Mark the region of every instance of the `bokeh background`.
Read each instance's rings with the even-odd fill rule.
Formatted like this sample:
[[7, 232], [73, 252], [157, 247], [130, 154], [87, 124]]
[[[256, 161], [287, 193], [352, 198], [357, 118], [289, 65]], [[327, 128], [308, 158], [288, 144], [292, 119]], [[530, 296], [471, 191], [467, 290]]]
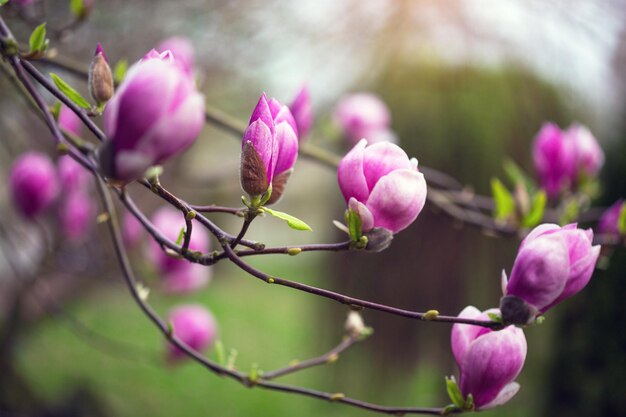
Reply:
[[[622, 0], [573, 1], [471, 0], [303, 0], [298, 1], [96, 0], [90, 21], [51, 43], [59, 55], [87, 68], [97, 41], [102, 43], [111, 62], [136, 60], [168, 35], [187, 35], [196, 47], [199, 82], [209, 104], [245, 121], [262, 91], [288, 103], [303, 81], [309, 84], [317, 117], [311, 141], [339, 153], [346, 152], [330, 114], [343, 94], [367, 90], [380, 95], [392, 111], [392, 125], [403, 147], [423, 164], [449, 173], [480, 193], [489, 193], [489, 178], [503, 175], [502, 162], [507, 156], [532, 173], [529, 145], [544, 120], [552, 120], [564, 127], [577, 120], [591, 127], [608, 156], [602, 173], [603, 193], [597, 204], [605, 206], [626, 195], [626, 2]], [[50, 134], [3, 75], [0, 79], [0, 249], [0, 416], [362, 416], [368, 412], [305, 398], [245, 388], [189, 363], [173, 367], [163, 363], [164, 341], [131, 300], [122, 280], [105, 228], [94, 223], [91, 237], [79, 245], [62, 240], [52, 217], [30, 225], [18, 217], [7, 198], [6, 177], [12, 160], [22, 151], [35, 148], [54, 155]], [[403, 308], [455, 314], [470, 303], [483, 310], [498, 304], [500, 271], [512, 265], [518, 243], [515, 239], [494, 239], [427, 208], [383, 253], [303, 254], [297, 257], [265, 257], [250, 261], [267, 272]], [[587, 290], [549, 312], [545, 324], [527, 329], [529, 352], [516, 399], [485, 416], [623, 416], [626, 393], [626, 275], [626, 254], [623, 247], [614, 253], [606, 270], [597, 270]], [[175, 297], [162, 294], [141, 249], [132, 253], [136, 272], [153, 287], [150, 300], [163, 315], [175, 304], [200, 301], [215, 313], [226, 350], [237, 349], [237, 368], [249, 370], [254, 363], [267, 370], [324, 352], [341, 338], [346, 309], [330, 301], [258, 282], [225, 262], [214, 267], [212, 284], [192, 296]], [[427, 324], [365, 310], [363, 317], [376, 333], [364, 343], [358, 344], [333, 364], [284, 378], [289, 382], [390, 405], [440, 406], [448, 404], [443, 377], [457, 372], [449, 346], [449, 325]], [[307, 233], [292, 231], [273, 218], [257, 219], [248, 235], [269, 245], [338, 241], [343, 238], [330, 222], [343, 217], [343, 204], [333, 172], [309, 160], [300, 160], [279, 208], [306, 220], [315, 231]], [[199, 204], [238, 205], [241, 192], [238, 185], [239, 139], [208, 124], [192, 149], [166, 165], [163, 183], [184, 199]], [[3, 7], [2, 14], [20, 39], [26, 40], [40, 10], [36, 3], [23, 18]], [[68, 1], [44, 1], [49, 26], [62, 26], [68, 18]], [[148, 214], [162, 204], [139, 187], [130, 188]], [[232, 232], [238, 230], [238, 219], [216, 213], [215, 220]], [[83, 92], [87, 90], [79, 77], [40, 66], [59, 73]], [[21, 267], [18, 278], [8, 266], [9, 257]]]

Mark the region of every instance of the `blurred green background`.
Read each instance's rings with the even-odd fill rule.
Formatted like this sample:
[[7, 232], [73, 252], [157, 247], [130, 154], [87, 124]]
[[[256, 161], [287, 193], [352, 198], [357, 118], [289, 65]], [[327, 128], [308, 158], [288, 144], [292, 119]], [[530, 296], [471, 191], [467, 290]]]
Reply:
[[[135, 61], [166, 36], [190, 36], [197, 52], [198, 80], [209, 104], [245, 121], [262, 91], [287, 103], [304, 80], [309, 84], [316, 112], [315, 130], [310, 140], [340, 153], [347, 151], [330, 119], [333, 107], [343, 93], [374, 91], [388, 104], [401, 145], [422, 164], [451, 174], [480, 193], [489, 193], [489, 179], [503, 175], [502, 162], [508, 156], [531, 173], [530, 143], [544, 120], [552, 120], [564, 127], [577, 120], [590, 126], [607, 154], [600, 206], [626, 195], [626, 133], [624, 124], [626, 44], [626, 2], [610, 0], [591, 2], [492, 0], [322, 1], [96, 0], [90, 20], [51, 44], [60, 54], [86, 68], [97, 42], [102, 42], [110, 61]], [[0, 77], [1, 212], [0, 307], [3, 323], [0, 348], [0, 415], [18, 416], [266, 416], [362, 416], [369, 412], [295, 396], [246, 388], [189, 363], [174, 367], [164, 364], [164, 341], [134, 304], [123, 284], [104, 226], [94, 224], [93, 238], [79, 246], [61, 241], [52, 218], [37, 225], [25, 224], [11, 208], [4, 180], [12, 160], [25, 149], [34, 148], [54, 154], [50, 135], [4, 77]], [[470, 303], [482, 309], [498, 305], [501, 269], [510, 271], [518, 243], [515, 239], [494, 239], [435, 212], [428, 205], [413, 226], [395, 237], [392, 247], [383, 253], [306, 254], [249, 259], [268, 273], [400, 307], [424, 311], [432, 308], [454, 315]], [[527, 329], [529, 351], [518, 395], [506, 406], [482, 414], [488, 416], [625, 416], [623, 400], [626, 396], [626, 313], [622, 303], [626, 292], [626, 253], [621, 247], [611, 257], [609, 270], [597, 271], [586, 291], [549, 312], [545, 324]], [[162, 295], [140, 248], [131, 255], [138, 274], [153, 286], [150, 301], [164, 315], [174, 304], [203, 302], [216, 316], [225, 348], [238, 350], [237, 367], [245, 371], [255, 364], [266, 370], [323, 353], [340, 341], [346, 310], [342, 305], [284, 288], [265, 285], [224, 262], [215, 267], [212, 284], [196, 295], [180, 297]], [[366, 342], [357, 344], [332, 364], [286, 377], [284, 381], [388, 405], [441, 406], [447, 404], [443, 376], [458, 373], [449, 348], [450, 327], [364, 311], [363, 316], [376, 332]], [[272, 245], [338, 241], [343, 238], [330, 222], [343, 217], [343, 204], [333, 172], [308, 160], [300, 160], [279, 208], [308, 221], [314, 232], [294, 232], [272, 217], [256, 220], [248, 236]], [[163, 184], [192, 203], [239, 206], [238, 139], [209, 125], [192, 149], [167, 164]], [[44, 3], [40, 0], [21, 14], [4, 7], [1, 13], [20, 39], [27, 40]], [[49, 26], [62, 26], [67, 20], [68, 1], [44, 1]], [[18, 298], [20, 283], [8, 267], [5, 256], [15, 256], [24, 277], [37, 276], [36, 283]], [[148, 214], [161, 203], [138, 186], [130, 189]], [[238, 231], [239, 219], [217, 214], [211, 216], [229, 231]], [[64, 78], [85, 93], [83, 81], [60, 71]], [[15, 300], [20, 300], [20, 318], [12, 315]], [[21, 255], [15, 255], [9, 241], [15, 242]]]

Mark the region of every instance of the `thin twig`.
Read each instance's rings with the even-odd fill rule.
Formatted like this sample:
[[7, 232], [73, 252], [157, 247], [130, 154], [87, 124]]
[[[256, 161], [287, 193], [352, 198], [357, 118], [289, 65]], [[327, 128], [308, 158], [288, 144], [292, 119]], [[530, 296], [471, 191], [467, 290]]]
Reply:
[[335, 347], [324, 354], [317, 357], [295, 363], [285, 367], [275, 370], [276, 371], [263, 372], [261, 379], [266, 380], [271, 380], [289, 374], [313, 367], [335, 362], [338, 358], [339, 354], [346, 350], [359, 340], [359, 336], [351, 334], [343, 337], [341, 342]]

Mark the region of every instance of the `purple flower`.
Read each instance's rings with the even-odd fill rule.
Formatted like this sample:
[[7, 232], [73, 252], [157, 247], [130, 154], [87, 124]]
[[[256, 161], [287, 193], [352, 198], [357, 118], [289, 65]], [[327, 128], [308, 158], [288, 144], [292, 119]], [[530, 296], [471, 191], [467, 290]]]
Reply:
[[533, 144], [533, 159], [540, 183], [550, 198], [556, 198], [562, 191], [571, 190], [578, 185], [581, 179], [596, 176], [604, 161], [604, 154], [597, 141], [586, 127], [576, 124], [563, 131], [554, 123], [545, 123], [537, 135]]
[[367, 146], [367, 140], [361, 140], [342, 160], [338, 169], [338, 182], [344, 197], [350, 208], [361, 216], [362, 222], [362, 230], [366, 232], [374, 227], [381, 227], [396, 233], [406, 228], [415, 220], [422, 209], [426, 199], [427, 189], [424, 177], [417, 169], [417, 160], [408, 158], [407, 154], [397, 145], [386, 142], [382, 142]]
[[[460, 391], [465, 399], [470, 393], [473, 397], [475, 408], [481, 410], [488, 409], [508, 402], [519, 390], [519, 384], [513, 381], [519, 374], [523, 366], [527, 351], [526, 339], [522, 330], [514, 326], [510, 326], [498, 331], [478, 326], [463, 324], [453, 324], [451, 336], [451, 344], [453, 353], [460, 371]], [[481, 312], [473, 306], [468, 306], [460, 313], [458, 317], [474, 319], [488, 319], [488, 313], [498, 313], [497, 308]]]
[[[163, 277], [164, 290], [171, 293], [188, 293], [202, 288], [209, 282], [211, 275], [211, 269], [206, 266], [195, 263], [166, 254], [155, 240], [151, 240], [149, 246], [149, 256], [157, 271]], [[162, 207], [152, 217], [152, 223], [164, 236], [173, 241], [177, 241], [180, 234], [186, 225], [182, 213], [170, 207]], [[210, 242], [208, 234], [205, 229], [194, 223], [189, 246], [190, 250], [206, 253], [210, 248]]]
[[346, 96], [339, 102], [334, 112], [334, 118], [346, 138], [353, 144], [357, 143], [360, 139], [365, 138], [374, 143], [379, 139], [387, 140], [390, 136], [384, 132], [389, 132], [391, 116], [389, 110], [385, 104], [378, 96], [367, 93], [359, 93]]
[[51, 160], [46, 155], [36, 152], [28, 152], [21, 155], [14, 163], [11, 169], [9, 182], [10, 190], [13, 202], [19, 212], [27, 218], [33, 218], [50, 208], [59, 194], [59, 186], [55, 168]]
[[301, 88], [290, 105], [289, 108], [295, 120], [300, 141], [302, 141], [308, 134], [313, 123], [313, 113], [311, 100], [308, 88], [306, 84], [303, 84]]
[[127, 247], [132, 248], [136, 247], [139, 243], [142, 237], [143, 233], [143, 226], [131, 212], [125, 211], [122, 221], [124, 243], [125, 243]]
[[77, 243], [83, 242], [89, 233], [91, 226], [95, 222], [96, 207], [93, 199], [82, 190], [77, 190], [65, 195], [59, 207], [59, 217], [61, 230], [64, 236], [72, 242]]
[[624, 199], [618, 199], [615, 203], [604, 212], [599, 220], [597, 227], [597, 232], [600, 234], [606, 234], [618, 237], [621, 235], [618, 224], [620, 215], [622, 210], [624, 206]]
[[525, 324], [532, 321], [537, 314], [542, 314], [561, 301], [577, 293], [588, 284], [593, 272], [600, 252], [600, 245], [592, 246], [593, 231], [578, 229], [576, 224], [570, 224], [563, 227], [553, 224], [542, 224], [533, 229], [521, 244], [508, 283], [503, 273], [504, 296], [500, 306], [505, 322], [515, 324]]
[[274, 203], [281, 197], [298, 155], [298, 139], [296, 123], [288, 107], [283, 105], [275, 99], [267, 100], [266, 95], [263, 94], [253, 112], [243, 138], [240, 177], [243, 190], [252, 196], [260, 196], [267, 192], [271, 184], [272, 188], [271, 197], [267, 204]]
[[106, 175], [115, 180], [129, 182], [142, 176], [148, 167], [162, 162], [190, 146], [198, 136], [204, 123], [204, 100], [202, 95], [197, 92], [194, 81], [175, 64], [171, 53], [167, 52], [160, 54], [152, 50], [142, 60], [131, 67], [122, 83], [107, 106], [104, 115], [105, 130], [110, 140], [105, 145], [100, 155], [102, 168]]
[[[202, 353], [208, 349], [214, 342], [217, 334], [217, 324], [212, 314], [202, 305], [191, 304], [177, 307], [170, 312], [168, 317], [173, 327], [173, 334], [182, 342], [195, 351]], [[185, 353], [177, 347], [168, 343], [168, 359], [171, 364], [185, 358]]]
[[89, 172], [77, 162], [69, 156], [61, 156], [57, 162], [58, 168], [58, 175], [61, 186], [65, 192], [69, 192], [79, 190], [86, 190], [90, 183], [90, 178], [91, 176]]
[[569, 127], [565, 133], [573, 143], [576, 159], [577, 178], [572, 179], [576, 182], [579, 178], [581, 174], [590, 177], [596, 176], [604, 162], [604, 153], [596, 139], [587, 127], [579, 124], [574, 124]]
[[58, 119], [58, 123], [59, 127], [75, 135], [80, 137], [81, 135], [82, 122], [78, 116], [70, 109], [66, 106], [62, 105], [60, 109]]
[[541, 185], [545, 190], [548, 196], [552, 198], [557, 197], [561, 191], [570, 187], [576, 174], [576, 157], [573, 142], [569, 140], [557, 125], [553, 123], [545, 123], [535, 138], [533, 145], [533, 160]]
[[195, 54], [193, 45], [188, 38], [181, 36], [174, 36], [161, 41], [155, 49], [160, 52], [170, 51], [173, 55], [175, 59], [175, 63], [180, 66], [183, 71], [189, 75], [193, 74], [193, 70], [195, 63]]

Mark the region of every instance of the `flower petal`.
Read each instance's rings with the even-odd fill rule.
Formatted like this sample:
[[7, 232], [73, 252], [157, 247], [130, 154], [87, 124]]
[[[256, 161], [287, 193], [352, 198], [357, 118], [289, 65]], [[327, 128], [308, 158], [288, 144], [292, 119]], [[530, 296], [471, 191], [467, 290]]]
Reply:
[[379, 179], [365, 204], [373, 214], [375, 221], [375, 226], [384, 227], [396, 233], [408, 227], [417, 217], [425, 204], [427, 189], [423, 174], [409, 169], [400, 169], [392, 172]]

